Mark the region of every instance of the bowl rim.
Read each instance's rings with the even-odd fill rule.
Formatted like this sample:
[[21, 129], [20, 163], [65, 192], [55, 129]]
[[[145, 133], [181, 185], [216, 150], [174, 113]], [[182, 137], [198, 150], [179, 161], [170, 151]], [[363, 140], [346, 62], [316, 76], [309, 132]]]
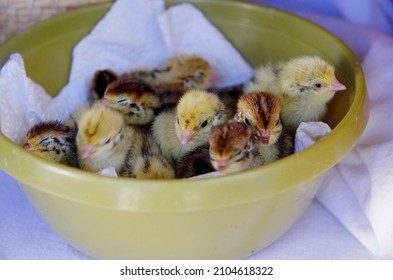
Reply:
[[[44, 160], [27, 152], [0, 133], [0, 168], [24, 185], [61, 198], [97, 207], [150, 212], [195, 211], [232, 206], [248, 203], [272, 196], [314, 179], [332, 167], [343, 158], [352, 148], [366, 127], [368, 116], [368, 109], [364, 74], [360, 63], [351, 49], [331, 32], [316, 24], [304, 18], [282, 10], [258, 4], [235, 1], [230, 1], [230, 5], [262, 10], [274, 10], [276, 14], [313, 26], [332, 40], [336, 40], [354, 64], [355, 79], [354, 84], [357, 92], [347, 113], [330, 134], [319, 140], [318, 145], [314, 145], [302, 151], [272, 163], [237, 173], [213, 178], [149, 180], [126, 178], [116, 178], [106, 177]], [[36, 24], [30, 28], [4, 43], [1, 49], [27, 33], [33, 33], [57, 20], [63, 20], [93, 12], [107, 11], [112, 3], [100, 3], [66, 12]], [[236, 186], [232, 183], [234, 179], [246, 182], [257, 176], [272, 176], [276, 179], [274, 184], [261, 187], [260, 185]], [[300, 156], [305, 164], [316, 166], [308, 171], [299, 173], [297, 161]], [[322, 164], [318, 164], [317, 158], [322, 154], [322, 150], [327, 151], [334, 151]], [[286, 183], [282, 177], [283, 172], [297, 175], [291, 184]], [[342, 146], [337, 147], [334, 138], [343, 139], [349, 136], [351, 141], [347, 140]], [[198, 0], [186, 2], [206, 3], [219, 1], [205, 1]], [[63, 184], [57, 186], [52, 183], [62, 179]], [[77, 191], [73, 185], [75, 180], [79, 181]], [[354, 128], [350, 136], [348, 131], [349, 127]], [[186, 185], [184, 180], [188, 180]]]

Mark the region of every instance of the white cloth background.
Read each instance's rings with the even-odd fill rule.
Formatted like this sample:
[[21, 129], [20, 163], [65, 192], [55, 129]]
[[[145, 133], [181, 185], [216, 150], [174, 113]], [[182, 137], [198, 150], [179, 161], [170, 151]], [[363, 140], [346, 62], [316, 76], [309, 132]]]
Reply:
[[[393, 5], [391, 1], [353, 0], [337, 0], [323, 1], [303, 0], [294, 2], [289, 0], [260, 0], [255, 2], [275, 6], [297, 13], [322, 25], [344, 40], [354, 51], [361, 61], [366, 75], [369, 96], [372, 107], [369, 124], [359, 143], [347, 158], [330, 173], [334, 180], [327, 180], [319, 193], [304, 215], [289, 232], [266, 249], [255, 254], [251, 259], [371, 259], [386, 258], [393, 259], [390, 249], [393, 243], [391, 208], [393, 204], [391, 176], [393, 167], [393, 123], [387, 113], [393, 109], [393, 99], [390, 95], [393, 81]], [[38, 216], [14, 180], [0, 171], [0, 259], [85, 259], [89, 257], [70, 246], [48, 227]], [[346, 205], [349, 210], [343, 214], [342, 205]], [[362, 192], [355, 191], [355, 187], [360, 188]], [[340, 191], [340, 197], [334, 196]]]

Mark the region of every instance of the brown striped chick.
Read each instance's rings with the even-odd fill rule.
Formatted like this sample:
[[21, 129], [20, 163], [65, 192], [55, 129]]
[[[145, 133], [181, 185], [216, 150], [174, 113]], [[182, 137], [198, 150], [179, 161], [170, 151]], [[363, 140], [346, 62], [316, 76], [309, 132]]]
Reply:
[[282, 108], [281, 118], [288, 129], [295, 131], [301, 122], [314, 121], [319, 121], [324, 115], [327, 109], [327, 105], [334, 96], [335, 92], [345, 90], [345, 86], [336, 79], [334, 67], [319, 57], [315, 56], [301, 56], [288, 61], [275, 64], [269, 64], [256, 69], [253, 81], [246, 85], [243, 90], [247, 93], [254, 92], [266, 92], [274, 95], [279, 98]]
[[106, 70], [102, 70], [96, 71], [93, 77], [90, 87], [91, 94], [94, 100], [100, 100], [104, 95], [106, 89], [109, 84], [118, 79], [118, 75], [112, 71], [108, 69], [104, 69]]
[[177, 83], [177, 84], [171, 83], [173, 84], [164, 84], [155, 86], [156, 91], [159, 98], [161, 107], [160, 106], [160, 111], [175, 107], [178, 103], [180, 99], [184, 94], [187, 91], [182, 84]]
[[209, 141], [210, 149], [210, 160], [212, 165], [219, 173], [223, 173], [225, 174], [245, 170], [263, 164], [263, 160], [259, 154], [258, 150], [255, 146], [256, 141], [250, 128], [242, 122], [237, 122], [232, 120], [215, 128], [211, 134]]
[[237, 107], [237, 112], [234, 118], [236, 120], [244, 123], [251, 128], [256, 139], [261, 143], [260, 148], [264, 150], [263, 155], [265, 158], [265, 163], [273, 161], [293, 153], [293, 135], [286, 131], [280, 119], [281, 107], [278, 98], [272, 95], [260, 92], [255, 92], [241, 97], [238, 102]]
[[209, 147], [210, 146], [206, 145], [195, 150], [186, 155], [180, 160], [175, 164], [175, 178], [188, 178], [208, 173], [215, 171], [215, 170], [210, 160], [209, 151]]
[[212, 129], [216, 126], [225, 122], [227, 118], [224, 105], [215, 94], [206, 91], [196, 90], [191, 90], [186, 92], [180, 100], [176, 108], [164, 112], [157, 116], [152, 126], [153, 135], [159, 145], [164, 156], [169, 162], [176, 162], [185, 155], [199, 147], [207, 144]]
[[128, 158], [123, 176], [131, 177], [139, 179], [170, 179], [175, 177], [175, 172], [173, 167], [163, 156], [157, 144], [153, 138], [149, 130], [136, 128], [128, 128], [133, 131], [132, 136], [130, 140], [131, 144], [131, 148], [129, 152]]
[[75, 143], [75, 130], [64, 124], [58, 121], [51, 121], [47, 122], [42, 122], [35, 125], [31, 128], [27, 134], [27, 139], [23, 146], [25, 150], [48, 160], [74, 167], [78, 167], [77, 153]]
[[147, 83], [139, 79], [129, 78], [122, 78], [124, 79], [119, 79], [109, 84], [101, 101], [104, 104], [121, 113], [123, 116], [127, 125], [147, 125], [151, 123], [155, 116], [155, 111], [161, 106], [159, 97], [158, 97], [154, 88]]
[[78, 152], [80, 167], [88, 171], [97, 172], [110, 167], [114, 168], [119, 176], [138, 178], [174, 178], [174, 171], [172, 167], [161, 155], [157, 146], [151, 137], [145, 137], [144, 130], [125, 125], [124, 119], [120, 113], [99, 103], [96, 103], [80, 117], [77, 124], [79, 130], [76, 139], [76, 143]]
[[187, 55], [177, 55], [166, 60], [156, 68], [152, 69], [147, 68], [133, 71], [125, 75], [136, 77], [144, 80], [156, 86], [167, 84], [179, 84], [183, 86], [185, 90], [194, 89], [200, 89], [204, 90], [208, 88], [211, 82], [217, 78], [215, 74], [214, 74], [210, 65], [206, 60], [201, 57], [194, 55]]

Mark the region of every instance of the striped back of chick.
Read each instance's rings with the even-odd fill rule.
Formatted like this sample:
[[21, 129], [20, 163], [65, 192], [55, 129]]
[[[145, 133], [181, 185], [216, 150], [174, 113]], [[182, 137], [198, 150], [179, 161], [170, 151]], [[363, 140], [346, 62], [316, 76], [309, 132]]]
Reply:
[[183, 157], [175, 163], [175, 178], [188, 178], [208, 173], [215, 171], [215, 170], [210, 160], [209, 149], [209, 145], [198, 148]]
[[163, 156], [157, 144], [154, 140], [149, 130], [135, 127], [127, 127], [128, 140], [131, 144], [127, 156], [127, 160], [125, 165], [121, 172], [121, 176], [143, 179], [167, 179], [175, 177], [174, 170], [172, 166]]

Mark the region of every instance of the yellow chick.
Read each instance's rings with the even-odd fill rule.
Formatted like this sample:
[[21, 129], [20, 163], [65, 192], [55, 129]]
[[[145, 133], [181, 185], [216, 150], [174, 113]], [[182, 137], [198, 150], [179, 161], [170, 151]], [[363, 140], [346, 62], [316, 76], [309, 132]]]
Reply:
[[262, 163], [261, 159], [255, 146], [255, 140], [251, 129], [243, 123], [232, 120], [215, 128], [211, 134], [209, 141], [210, 149], [210, 159], [214, 169], [221, 173], [225, 173], [225, 174], [244, 170], [261, 165]]
[[183, 54], [172, 57], [166, 60], [154, 69], [144, 68], [146, 69], [137, 69], [125, 75], [136, 77], [144, 80], [154, 85], [173, 84], [181, 84], [185, 90], [194, 89], [207, 89], [211, 82], [218, 78], [215, 74], [214, 74], [210, 65], [206, 60], [201, 57], [194, 55], [187, 55]]
[[236, 120], [244, 123], [251, 128], [256, 139], [262, 144], [260, 149], [264, 149], [263, 154], [265, 158], [265, 162], [270, 162], [293, 153], [293, 136], [285, 130], [280, 118], [281, 108], [280, 103], [278, 98], [272, 95], [260, 92], [255, 92], [242, 96], [239, 100], [237, 106], [237, 112], [234, 118]]
[[25, 150], [48, 160], [74, 167], [78, 167], [77, 153], [75, 143], [75, 130], [64, 124], [58, 121], [51, 121], [47, 122], [42, 122], [35, 125], [31, 128], [27, 134], [27, 139], [23, 146]]
[[208, 143], [211, 130], [216, 126], [223, 123], [228, 119], [225, 110], [225, 106], [215, 94], [206, 91], [196, 90], [190, 90], [183, 95], [175, 109], [166, 111], [158, 115], [152, 125], [153, 135], [158, 143], [165, 158], [171, 162], [177, 161], [186, 154]]
[[110, 83], [118, 79], [118, 75], [111, 70], [107, 69], [104, 70], [102, 70], [96, 71], [94, 75], [91, 83], [90, 88], [91, 93], [94, 100], [98, 100], [102, 98], [107, 87]]
[[278, 97], [282, 107], [281, 117], [287, 128], [293, 131], [297, 129], [298, 125], [302, 122], [313, 121], [319, 121], [324, 115], [326, 111], [328, 102], [333, 98], [335, 92], [345, 90], [345, 86], [336, 79], [334, 67], [318, 56], [300, 56], [285, 62], [280, 62], [276, 64], [270, 64], [256, 68], [253, 81], [245, 85], [244, 89], [245, 93], [258, 92], [266, 92]]
[[155, 116], [155, 111], [161, 106], [159, 97], [153, 87], [140, 79], [128, 78], [121, 78], [109, 84], [106, 89], [104, 95], [101, 100], [102, 103], [121, 113], [123, 116], [127, 125], [147, 125], [151, 123]]
[[173, 168], [161, 155], [157, 145], [152, 138], [147, 136], [142, 129], [126, 126], [123, 118], [121, 114], [110, 108], [99, 103], [95, 103], [89, 110], [84, 111], [77, 123], [79, 130], [76, 139], [76, 143], [78, 152], [80, 167], [85, 170], [97, 172], [110, 167], [114, 168], [119, 176], [138, 178], [174, 178], [174, 172]]
[[77, 121], [78, 133], [77, 132], [76, 142], [78, 153], [80, 167], [85, 170], [97, 172], [109, 167], [113, 167], [118, 174], [122, 172], [126, 162], [129, 146], [126, 135], [126, 127], [122, 116], [118, 112], [97, 103], [89, 109], [84, 111]]

